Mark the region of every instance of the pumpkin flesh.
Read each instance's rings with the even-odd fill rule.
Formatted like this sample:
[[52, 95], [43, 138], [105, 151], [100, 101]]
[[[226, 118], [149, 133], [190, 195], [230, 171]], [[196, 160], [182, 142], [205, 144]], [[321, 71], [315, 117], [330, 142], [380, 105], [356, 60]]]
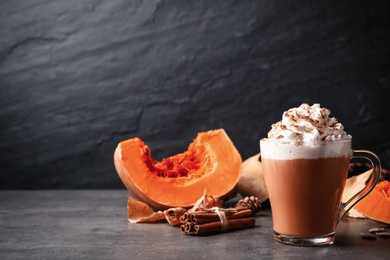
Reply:
[[375, 187], [372, 192], [355, 205], [355, 209], [367, 217], [378, 222], [390, 224], [390, 181], [385, 180], [378, 183]]
[[133, 138], [119, 143], [114, 155], [114, 163], [119, 176], [128, 190], [139, 199], [158, 209], [164, 209], [172, 207], [192, 207], [197, 200], [206, 192], [209, 195], [217, 198], [228, 194], [234, 187], [238, 181], [241, 173], [241, 166], [242, 160], [240, 155], [235, 147], [223, 129], [219, 129], [200, 133], [189, 146], [187, 151], [164, 159], [160, 162], [153, 160], [150, 148], [140, 138]]

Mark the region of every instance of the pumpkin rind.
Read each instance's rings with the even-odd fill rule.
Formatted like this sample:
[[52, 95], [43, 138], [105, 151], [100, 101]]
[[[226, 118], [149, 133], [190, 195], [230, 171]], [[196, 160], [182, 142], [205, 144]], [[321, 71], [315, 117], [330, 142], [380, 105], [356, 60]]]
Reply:
[[390, 224], [390, 181], [385, 180], [378, 183], [372, 192], [369, 194], [358, 203], [356, 204], [354, 208], [361, 213], [367, 217], [378, 222]]
[[187, 158], [189, 154], [194, 156], [200, 160], [199, 168], [195, 170], [189, 170], [188, 176], [178, 177], [166, 177], [158, 176], [150, 164], [155, 162], [151, 159], [151, 153], [149, 148], [140, 138], [134, 138], [126, 140], [118, 144], [114, 154], [114, 162], [117, 173], [128, 190], [136, 197], [140, 200], [158, 209], [165, 209], [173, 207], [183, 207], [187, 208], [192, 207], [195, 203], [205, 192], [209, 195], [218, 198], [222, 197], [229, 193], [235, 186], [240, 178], [242, 161], [241, 156], [232, 142], [223, 129], [218, 129], [200, 133], [189, 146], [187, 152], [169, 157], [175, 162], [177, 157], [183, 157]]

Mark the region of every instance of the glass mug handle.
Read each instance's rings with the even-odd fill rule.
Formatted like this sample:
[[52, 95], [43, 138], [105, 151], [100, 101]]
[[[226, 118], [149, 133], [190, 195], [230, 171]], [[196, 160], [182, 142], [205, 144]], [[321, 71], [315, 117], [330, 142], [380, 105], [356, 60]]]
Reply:
[[352, 150], [352, 158], [356, 158], [365, 159], [371, 163], [372, 167], [372, 174], [369, 181], [364, 188], [354, 195], [346, 202], [341, 204], [340, 206], [339, 221], [344, 217], [349, 210], [372, 191], [378, 182], [380, 178], [381, 172], [381, 164], [378, 156], [371, 152], [366, 150]]

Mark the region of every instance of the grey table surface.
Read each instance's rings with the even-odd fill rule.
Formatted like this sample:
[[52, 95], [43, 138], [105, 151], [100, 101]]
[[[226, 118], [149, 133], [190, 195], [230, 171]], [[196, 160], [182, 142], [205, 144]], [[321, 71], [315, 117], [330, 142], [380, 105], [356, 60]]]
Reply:
[[361, 239], [359, 234], [373, 227], [384, 226], [370, 220], [344, 218], [339, 224], [334, 245], [321, 247], [301, 247], [284, 245], [274, 241], [272, 235], [272, 219], [270, 209], [265, 209], [257, 215], [255, 228], [203, 236], [192, 236], [182, 235], [178, 229], [166, 223], [142, 224], [132, 224], [127, 221], [127, 192], [123, 190], [30, 190], [1, 190], [0, 195], [0, 259], [175, 259], [179, 258], [194, 259], [316, 259], [320, 258], [333, 259], [389, 259], [390, 251], [390, 239], [382, 238], [373, 241]]

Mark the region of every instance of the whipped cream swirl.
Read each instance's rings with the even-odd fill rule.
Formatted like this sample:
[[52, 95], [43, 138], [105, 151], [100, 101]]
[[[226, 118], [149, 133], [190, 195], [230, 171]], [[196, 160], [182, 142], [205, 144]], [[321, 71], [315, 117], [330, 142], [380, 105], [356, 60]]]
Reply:
[[325, 108], [321, 108], [320, 104], [315, 104], [311, 106], [305, 103], [296, 108], [292, 108], [284, 112], [283, 115], [282, 120], [272, 125], [272, 129], [268, 133], [268, 137], [264, 140], [270, 140], [285, 141], [289, 143], [300, 145], [305, 144], [316, 144], [320, 142], [351, 139], [351, 136], [346, 133], [342, 124], [334, 117], [329, 117], [331, 111]]

